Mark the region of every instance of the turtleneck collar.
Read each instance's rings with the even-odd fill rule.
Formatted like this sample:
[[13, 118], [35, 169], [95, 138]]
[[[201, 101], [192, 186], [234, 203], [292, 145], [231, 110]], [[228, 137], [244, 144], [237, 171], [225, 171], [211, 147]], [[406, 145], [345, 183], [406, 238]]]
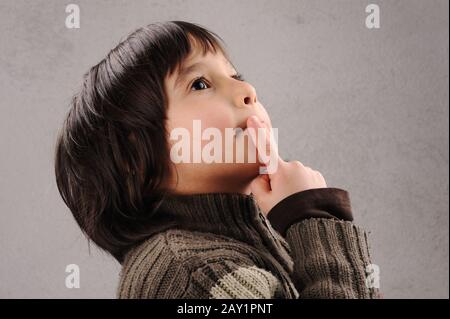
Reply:
[[256, 236], [256, 230], [254, 226], [259, 223], [259, 209], [251, 195], [246, 195], [234, 193], [209, 193], [205, 194], [183, 195], [171, 195], [166, 197], [160, 208], [164, 211], [164, 214], [169, 214], [180, 223], [190, 229], [209, 232], [232, 237], [239, 240], [247, 242], [253, 245], [258, 245], [261, 243], [260, 236]]
[[237, 193], [202, 193], [204, 194], [181, 195], [170, 194], [165, 196], [153, 217], [155, 221], [155, 232], [170, 228], [190, 230], [213, 233], [219, 235], [230, 237], [248, 244], [275, 257], [288, 272], [292, 271], [293, 263], [289, 253], [289, 247], [285, 240], [275, 231], [262, 213], [253, 196]]

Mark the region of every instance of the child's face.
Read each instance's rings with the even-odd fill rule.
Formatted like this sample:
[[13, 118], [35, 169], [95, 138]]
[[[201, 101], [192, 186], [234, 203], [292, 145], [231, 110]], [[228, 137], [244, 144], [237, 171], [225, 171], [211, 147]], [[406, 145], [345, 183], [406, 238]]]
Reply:
[[[199, 49], [194, 46], [193, 51], [183, 63], [181, 69], [186, 69], [195, 64], [191, 71], [183, 76], [178, 70], [165, 80], [165, 88], [169, 103], [167, 114], [168, 118], [166, 125], [169, 133], [175, 128], [183, 128], [190, 132], [190, 159], [193, 159], [194, 145], [194, 129], [193, 120], [200, 120], [202, 133], [206, 128], [217, 128], [225, 138], [225, 128], [245, 128], [247, 119], [250, 115], [255, 115], [270, 125], [270, 120], [266, 111], [259, 101], [253, 86], [246, 82], [233, 78], [238, 73], [219, 50], [216, 54], [209, 52], [204, 56]], [[233, 138], [234, 158], [232, 163], [207, 163], [203, 162], [199, 163], [171, 163], [176, 172], [172, 170], [171, 187], [180, 193], [223, 192], [232, 192], [249, 193], [249, 183], [257, 176], [260, 165], [257, 161], [253, 163], [249, 162], [247, 156], [248, 149], [247, 142], [248, 136], [242, 135]], [[241, 138], [245, 138], [244, 163], [236, 163], [236, 141]], [[223, 138], [222, 143], [222, 154], [231, 151]], [[179, 140], [169, 140], [169, 146], [173, 146]], [[203, 140], [201, 144], [202, 148], [211, 140]], [[178, 183], [175, 188], [176, 176], [178, 174]]]

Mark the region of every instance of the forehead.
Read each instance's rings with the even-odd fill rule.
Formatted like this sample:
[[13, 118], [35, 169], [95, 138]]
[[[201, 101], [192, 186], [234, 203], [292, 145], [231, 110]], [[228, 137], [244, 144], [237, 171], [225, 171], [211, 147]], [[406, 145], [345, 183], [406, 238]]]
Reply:
[[194, 64], [198, 65], [211, 63], [213, 64], [222, 63], [225, 67], [234, 69], [233, 64], [229, 60], [222, 52], [221, 50], [217, 50], [216, 52], [208, 51], [205, 53], [201, 50], [193, 48], [192, 52], [182, 62], [177, 70], [179, 74]]
[[230, 62], [226, 52], [222, 52], [223, 48], [219, 45], [212, 47], [212, 44], [206, 47], [204, 42], [190, 35], [189, 34], [189, 39], [191, 51], [187, 57], [181, 62], [179, 66], [178, 71], [180, 71], [184, 68], [194, 63], [207, 60], [212, 60], [215, 64], [219, 61], [229, 67], [235, 68]]
[[227, 69], [232, 71], [236, 70], [234, 66], [229, 60], [226, 55], [224, 55], [222, 51], [218, 49], [216, 52], [208, 51], [206, 53], [196, 47], [193, 47], [191, 52], [188, 57], [186, 57], [175, 71], [168, 80], [172, 83], [172, 87], [175, 89], [183, 82], [189, 74], [197, 69], [203, 69], [206, 67], [212, 67], [221, 68], [223, 64], [226, 70]]

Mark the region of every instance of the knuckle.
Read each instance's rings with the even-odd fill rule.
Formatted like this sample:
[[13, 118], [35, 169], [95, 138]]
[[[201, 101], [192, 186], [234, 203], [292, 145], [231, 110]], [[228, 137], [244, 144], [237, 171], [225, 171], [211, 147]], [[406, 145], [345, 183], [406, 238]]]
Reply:
[[295, 167], [299, 167], [299, 168], [304, 166], [301, 162], [296, 160], [297, 161], [292, 161], [291, 164]]

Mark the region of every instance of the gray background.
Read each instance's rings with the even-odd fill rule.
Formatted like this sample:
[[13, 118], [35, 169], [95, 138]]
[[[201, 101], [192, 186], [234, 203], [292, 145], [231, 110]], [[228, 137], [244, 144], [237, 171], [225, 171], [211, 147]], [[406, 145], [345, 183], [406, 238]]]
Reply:
[[[92, 65], [97, 63], [121, 38], [137, 27], [156, 21], [185, 20], [202, 24], [224, 38], [236, 66], [256, 88], [260, 99], [271, 115], [274, 126], [279, 128], [280, 154], [286, 158], [299, 160], [323, 174], [329, 186], [347, 189], [350, 193], [356, 222], [370, 231], [373, 262], [381, 268], [381, 288], [386, 298], [448, 298], [449, 123], [448, 68], [448, 1], [159, 1], [73, 1], [81, 7], [81, 29], [65, 29], [65, 7], [70, 1], [1, 1], [0, 5], [0, 68], [1, 72], [0, 157], [0, 298], [23, 298], [114, 298], [120, 267], [113, 259], [92, 246], [90, 255], [87, 243], [57, 191], [53, 171], [53, 155], [56, 132], [61, 124], [71, 96], [81, 83], [82, 74]], [[381, 11], [381, 30], [370, 30], [365, 27], [365, 6], [370, 3], [379, 3]], [[65, 266], [72, 263], [79, 264], [81, 271], [81, 289], [65, 288]]]

